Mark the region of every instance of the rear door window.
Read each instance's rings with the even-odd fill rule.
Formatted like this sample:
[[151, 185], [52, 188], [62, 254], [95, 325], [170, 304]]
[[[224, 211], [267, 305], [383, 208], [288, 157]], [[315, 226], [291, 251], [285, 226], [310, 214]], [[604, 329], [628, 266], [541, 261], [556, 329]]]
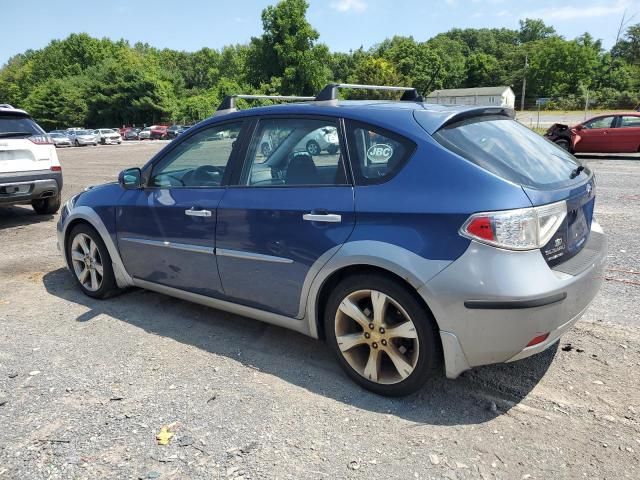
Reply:
[[640, 116], [622, 116], [620, 122], [620, 128], [640, 128]]
[[446, 126], [434, 133], [433, 138], [446, 148], [489, 171], [512, 182], [528, 187], [550, 189], [570, 185], [584, 180], [584, 176], [578, 175], [572, 180], [572, 173], [582, 164], [569, 153], [516, 121], [502, 116], [482, 116], [465, 120]]
[[375, 126], [353, 121], [346, 121], [349, 154], [356, 184], [363, 185], [382, 183], [392, 178], [404, 165], [415, 149], [416, 145], [412, 141], [393, 133]]
[[344, 185], [348, 184], [337, 123], [334, 119], [298, 118], [267, 118], [259, 121], [251, 143], [240, 184], [257, 187], [315, 185]]

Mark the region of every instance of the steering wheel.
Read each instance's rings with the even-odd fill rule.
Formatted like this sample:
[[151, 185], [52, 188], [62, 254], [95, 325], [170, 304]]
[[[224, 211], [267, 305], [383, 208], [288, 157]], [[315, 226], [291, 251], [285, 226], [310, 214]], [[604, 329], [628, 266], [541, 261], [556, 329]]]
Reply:
[[189, 176], [189, 180], [194, 183], [205, 183], [216, 182], [215, 176], [219, 176], [221, 178], [216, 181], [218, 185], [225, 170], [221, 167], [217, 167], [212, 165], [202, 165], [191, 172]]

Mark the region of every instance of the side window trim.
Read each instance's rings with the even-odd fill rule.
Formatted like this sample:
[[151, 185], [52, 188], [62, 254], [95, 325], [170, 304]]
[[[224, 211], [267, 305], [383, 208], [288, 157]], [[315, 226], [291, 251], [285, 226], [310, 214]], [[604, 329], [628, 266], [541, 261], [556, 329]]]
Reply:
[[[250, 117], [246, 119], [248, 124], [245, 139], [240, 149], [237, 149], [236, 156], [236, 163], [229, 183], [227, 186], [235, 188], [300, 188], [335, 187], [352, 187], [354, 184], [354, 180], [349, 159], [349, 152], [343, 118], [326, 115], [298, 114], [287, 115], [285, 114], [275, 114], [256, 117]], [[279, 120], [284, 120], [297, 119], [325, 121], [335, 123], [337, 127], [337, 131], [340, 144], [343, 147], [342, 152], [342, 167], [345, 171], [346, 179], [346, 183], [342, 184], [298, 185], [283, 185], [265, 186], [247, 185], [242, 182], [243, 171], [250, 166], [251, 159], [250, 156], [252, 143], [260, 131], [259, 127], [261, 121], [272, 120]]]
[[[181, 142], [170, 143], [167, 149], [164, 149], [159, 152], [143, 167], [143, 189], [153, 190], [167, 188], [158, 186], [150, 185], [150, 182], [153, 177], [153, 173], [159, 164], [160, 164], [180, 145], [194, 136], [208, 129], [213, 129], [237, 123], [241, 123], [241, 127], [236, 142], [239, 142], [240, 148], [233, 148], [226, 166], [233, 166], [240, 150], [242, 150], [244, 133], [245, 134], [250, 122], [245, 118], [237, 118], [235, 119], [225, 119], [223, 122], [207, 124], [191, 131], [186, 135], [179, 137]], [[227, 168], [224, 175], [220, 186], [212, 187], [185, 187], [195, 189], [222, 188], [228, 186], [230, 177], [233, 172]], [[174, 187], [177, 188], [186, 188], [184, 187]]]

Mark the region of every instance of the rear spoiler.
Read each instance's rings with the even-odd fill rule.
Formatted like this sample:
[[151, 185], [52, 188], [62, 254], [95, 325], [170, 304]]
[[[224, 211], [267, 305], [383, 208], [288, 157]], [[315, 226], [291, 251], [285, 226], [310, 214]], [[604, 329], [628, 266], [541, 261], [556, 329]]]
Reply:
[[[430, 108], [434, 106], [425, 103], [425, 110], [414, 110], [414, 116], [419, 124], [431, 135], [448, 125], [472, 118], [484, 116], [503, 116], [508, 118], [515, 119], [515, 110], [503, 107], [472, 107], [464, 109], [444, 108]], [[422, 112], [429, 114], [422, 115]]]

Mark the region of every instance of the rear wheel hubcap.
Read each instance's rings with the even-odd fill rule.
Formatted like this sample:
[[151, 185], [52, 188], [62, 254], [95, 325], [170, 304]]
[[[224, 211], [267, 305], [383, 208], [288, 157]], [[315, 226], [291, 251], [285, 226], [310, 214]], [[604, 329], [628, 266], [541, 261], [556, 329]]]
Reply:
[[412, 374], [416, 367], [419, 356], [419, 343], [417, 331], [411, 318], [398, 302], [384, 293], [374, 290], [361, 290], [350, 293], [341, 301], [335, 316], [335, 334], [339, 349], [343, 357], [353, 370], [368, 380], [380, 384], [394, 384], [402, 381]]

